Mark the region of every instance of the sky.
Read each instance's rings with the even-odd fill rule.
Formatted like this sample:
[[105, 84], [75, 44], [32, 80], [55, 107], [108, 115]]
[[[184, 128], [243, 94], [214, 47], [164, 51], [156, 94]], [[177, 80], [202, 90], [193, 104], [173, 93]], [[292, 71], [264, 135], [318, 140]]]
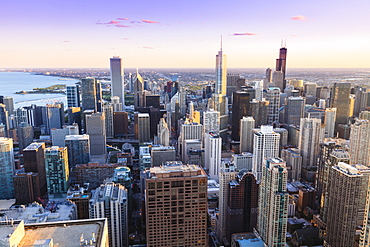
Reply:
[[0, 68], [109, 68], [109, 57], [119, 56], [123, 59], [125, 68], [215, 68], [215, 56], [220, 48], [220, 41], [222, 36], [223, 50], [227, 57], [228, 68], [273, 68], [281, 46], [281, 40], [285, 40], [288, 51], [287, 58], [287, 68], [370, 68], [370, 1], [366, 0], [267, 0], [263, 1], [253, 0], [181, 0], [175, 1], [161, 0], [0, 0]]

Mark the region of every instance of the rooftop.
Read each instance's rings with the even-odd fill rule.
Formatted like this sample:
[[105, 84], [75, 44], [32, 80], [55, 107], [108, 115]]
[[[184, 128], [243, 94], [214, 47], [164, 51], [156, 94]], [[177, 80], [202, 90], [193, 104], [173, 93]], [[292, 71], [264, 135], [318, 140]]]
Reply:
[[172, 165], [163, 165], [158, 167], [154, 167], [150, 168], [150, 179], [162, 178], [169, 177], [191, 177], [198, 176], [203, 175], [201, 176], [206, 176], [206, 174], [202, 168], [196, 165], [190, 165], [174, 164]]

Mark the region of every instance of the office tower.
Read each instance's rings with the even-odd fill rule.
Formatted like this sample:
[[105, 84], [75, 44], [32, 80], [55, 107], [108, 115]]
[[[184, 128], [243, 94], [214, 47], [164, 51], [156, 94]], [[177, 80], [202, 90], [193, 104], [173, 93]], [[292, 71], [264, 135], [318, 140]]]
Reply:
[[[208, 246], [207, 221], [207, 176], [203, 169], [194, 165], [185, 165], [180, 164], [157, 167], [153, 167], [148, 170], [145, 182], [145, 197], [146, 229], [147, 247], [158, 246]], [[171, 197], [165, 196], [171, 191]], [[171, 217], [167, 216], [169, 211]]]
[[273, 71], [269, 68], [267, 68], [266, 71], [266, 75], [263, 82], [263, 88], [266, 89], [270, 87], [271, 87]]
[[170, 132], [167, 124], [164, 118], [161, 118], [159, 123], [157, 126], [157, 132], [158, 138], [157, 136], [158, 142], [158, 144], [165, 146], [169, 146], [170, 134]]
[[334, 136], [335, 130], [335, 123], [337, 108], [326, 108], [325, 111], [325, 132], [326, 132], [328, 137], [331, 138], [335, 137]]
[[356, 120], [356, 122], [351, 125], [350, 146], [349, 152], [350, 154], [351, 160], [350, 164], [361, 164], [365, 166], [370, 166], [370, 121], [368, 120]]
[[264, 160], [268, 158], [277, 157], [279, 156], [279, 148], [280, 134], [274, 132], [272, 126], [261, 126], [261, 130], [254, 134], [253, 157], [253, 165], [252, 169], [253, 173], [259, 182], [261, 180], [262, 172], [262, 168], [264, 164]]
[[78, 124], [80, 130], [81, 128], [82, 130], [81, 113], [81, 107], [71, 107], [67, 109], [68, 119], [68, 125], [71, 125], [75, 123]]
[[261, 101], [251, 100], [253, 101], [249, 102], [249, 108], [248, 115], [253, 117], [253, 118], [255, 121], [255, 125], [256, 127], [260, 127], [262, 125], [267, 125], [268, 123], [268, 114], [269, 106], [268, 108], [269, 102], [264, 99]]
[[29, 172], [27, 173], [19, 173], [15, 174], [13, 178], [14, 182], [14, 188], [16, 203], [18, 205], [26, 205], [33, 202], [37, 200], [37, 198], [42, 196], [41, 193], [39, 185], [40, 185], [39, 181], [39, 177], [37, 173]]
[[203, 132], [205, 133], [214, 132], [218, 133], [220, 130], [220, 114], [219, 112], [212, 109], [208, 110], [203, 112]]
[[223, 54], [222, 49], [222, 45], [221, 43], [221, 48], [217, 55], [216, 56], [216, 75], [215, 90], [215, 94], [219, 94], [224, 95], [226, 96], [227, 90], [227, 70], [226, 55]]
[[368, 168], [361, 165], [356, 165], [352, 166], [343, 162], [339, 162], [338, 164], [330, 168], [328, 188], [327, 210], [327, 219], [326, 223], [327, 227], [326, 232], [324, 246], [355, 246], [356, 228], [359, 226], [358, 221], [359, 212], [365, 210], [365, 202], [367, 199], [369, 175], [370, 171]]
[[228, 206], [227, 215], [228, 222], [227, 233], [227, 240], [231, 239], [231, 235], [235, 233], [249, 232], [253, 232], [253, 230], [257, 224], [258, 200], [258, 194], [259, 186], [256, 179], [252, 173], [245, 170], [241, 170], [235, 178], [236, 179], [229, 182], [229, 197], [227, 201]]
[[111, 91], [111, 95], [114, 96], [118, 96], [121, 101], [121, 102], [124, 106], [125, 99], [124, 90], [124, 82], [123, 75], [124, 77], [123, 69], [123, 65], [121, 61], [121, 58], [117, 56], [112, 57], [114, 58], [110, 58], [110, 65], [111, 85], [112, 89]]
[[47, 187], [47, 191], [49, 195], [53, 194], [62, 194], [67, 193], [69, 186], [69, 173], [68, 156], [67, 147], [62, 147], [54, 146], [50, 148], [45, 148], [45, 169], [47, 176], [46, 175]]
[[[195, 163], [190, 163], [189, 159], [190, 157], [190, 152], [200, 150], [202, 150], [202, 140], [196, 139], [186, 139], [188, 140], [184, 140], [183, 143], [181, 151], [181, 159], [184, 164], [193, 164]], [[204, 160], [203, 161], [202, 159], [201, 164], [204, 164]]]
[[65, 147], [66, 145], [68, 151], [68, 155], [69, 167], [71, 170], [74, 169], [77, 164], [87, 164], [90, 160], [90, 144], [89, 135], [83, 134], [85, 135], [67, 135], [65, 138]]
[[42, 121], [43, 126], [44, 124], [45, 130], [45, 134], [50, 134], [51, 129], [55, 128], [60, 129], [64, 123], [64, 106], [62, 102], [57, 102], [59, 103], [49, 104], [41, 107]]
[[228, 74], [227, 77], [227, 91], [226, 95], [229, 100], [229, 103], [231, 103], [231, 100], [233, 92], [234, 92], [241, 89], [241, 87], [245, 85], [245, 79], [240, 77], [240, 75], [238, 74]]
[[312, 96], [316, 97], [317, 85], [316, 83], [312, 83], [308, 82], [304, 84], [305, 94], [306, 97], [310, 95], [311, 96]]
[[112, 96], [111, 98], [111, 102], [110, 104], [113, 108], [113, 112], [117, 112], [117, 111], [119, 112], [123, 110], [122, 103], [120, 102], [120, 98], [117, 96]]
[[33, 127], [27, 123], [25, 122], [19, 124], [17, 128], [18, 143], [19, 149], [21, 151], [30, 144], [32, 143], [34, 136]]
[[283, 85], [283, 89], [285, 89], [286, 85], [286, 65], [287, 53], [287, 49], [286, 47], [282, 45], [279, 52], [279, 57], [280, 58], [276, 59], [276, 71], [281, 71], [283, 75], [283, 80], [284, 84]]
[[5, 136], [8, 136], [8, 133], [7, 133], [9, 129], [8, 115], [8, 111], [6, 110], [6, 106], [4, 104], [0, 104], [0, 124], [3, 124], [4, 126], [4, 130]]
[[266, 94], [266, 100], [270, 101], [269, 102], [268, 107], [268, 124], [272, 125], [273, 123], [278, 121], [279, 117], [277, 116], [279, 115], [278, 112], [280, 105], [280, 89], [276, 87], [272, 88], [268, 88]]
[[280, 89], [280, 91], [283, 91], [284, 89], [284, 73], [281, 71], [274, 71], [273, 74], [273, 86]]
[[84, 185], [83, 187], [78, 184], [75, 184], [68, 189], [67, 193], [67, 197], [66, 199], [71, 201], [76, 204], [77, 208], [77, 215], [79, 220], [84, 219], [89, 219], [89, 202], [91, 198], [91, 193], [87, 192], [87, 189]]
[[1, 200], [6, 199], [10, 199], [14, 198], [14, 187], [13, 176], [15, 173], [14, 152], [13, 151], [13, 139], [9, 138], [0, 137], [0, 178], [1, 176], [0, 183], [0, 198]]
[[183, 150], [183, 147], [186, 140], [203, 140], [203, 126], [202, 124], [194, 123], [190, 123], [189, 121], [185, 121], [185, 123], [181, 125], [180, 134], [178, 141], [179, 148], [177, 149], [179, 150]]
[[86, 77], [88, 78], [81, 79], [81, 83], [82, 103], [82, 111], [88, 110], [92, 110], [97, 111], [97, 100], [98, 102], [97, 95], [97, 89], [98, 91], [96, 79], [92, 77]]
[[219, 173], [221, 166], [221, 156], [222, 140], [218, 134], [213, 132], [208, 132], [210, 133], [205, 133], [204, 144], [205, 142], [205, 162], [205, 166], [211, 178], [211, 179], [215, 179], [217, 182], [219, 179]]
[[324, 139], [324, 129], [321, 123], [320, 119], [312, 118], [302, 118], [300, 122], [299, 144], [298, 147], [303, 159], [302, 168], [306, 169], [317, 166], [317, 160], [319, 156], [319, 149], [320, 151], [319, 145]]
[[86, 134], [88, 134], [90, 138], [90, 154], [93, 155], [105, 155], [106, 153], [106, 137], [105, 118], [105, 114], [103, 113], [92, 113], [94, 114], [86, 115]]
[[14, 127], [16, 127], [20, 124], [24, 122], [29, 123], [31, 126], [31, 121], [29, 121], [28, 115], [28, 111], [22, 107], [20, 107], [13, 111], [14, 118], [15, 122]]
[[64, 147], [65, 145], [65, 136], [70, 135], [79, 135], [79, 129], [77, 124], [72, 124], [74, 125], [63, 125], [63, 128], [61, 129], [51, 129], [51, 133], [52, 143], [53, 146], [59, 146]]
[[335, 125], [336, 127], [336, 131], [338, 131], [338, 125], [341, 124], [347, 124], [348, 118], [349, 117], [350, 95], [351, 83], [334, 83], [332, 91], [332, 95], [330, 103], [330, 107], [333, 108], [337, 108], [336, 121]]
[[288, 216], [288, 201], [289, 195], [286, 189], [288, 173], [284, 161], [278, 158], [267, 158], [263, 166], [262, 173], [263, 173], [260, 184], [258, 209], [258, 230], [261, 237], [267, 246], [272, 247], [284, 247], [286, 243], [287, 220]]
[[281, 154], [281, 158], [286, 162], [286, 168], [288, 171], [288, 179], [290, 180], [294, 180], [292, 179], [299, 181], [301, 178], [302, 157], [300, 154], [299, 150], [295, 148], [289, 148], [287, 149], [283, 149]]
[[123, 185], [112, 183], [114, 182], [107, 182], [99, 186], [96, 190], [90, 201], [90, 218], [108, 218], [109, 245], [109, 246], [116, 247], [128, 247], [128, 218], [127, 214], [128, 204], [127, 191]]
[[0, 102], [1, 103], [5, 105], [6, 107], [7, 112], [8, 110], [9, 115], [13, 113], [14, 109], [14, 101], [12, 97], [8, 96], [4, 96], [2, 102]]
[[105, 118], [106, 136], [108, 138], [113, 138], [114, 134], [114, 129], [113, 116], [114, 112], [113, 107], [112, 105], [104, 105], [103, 108], [103, 110], [105, 114]]
[[138, 141], [139, 139], [139, 143], [150, 142], [151, 138], [150, 137], [150, 118], [148, 113], [135, 113], [134, 117], [135, 131], [135, 137]]
[[255, 127], [255, 119], [254, 121], [253, 117], [243, 117], [240, 121], [240, 153], [245, 152], [253, 152], [253, 130]]
[[123, 137], [128, 134], [128, 113], [126, 112], [113, 112], [113, 123], [114, 133], [114, 137]]
[[147, 107], [160, 108], [160, 95], [146, 95], [145, 98], [145, 105], [143, 106]]
[[70, 107], [80, 107], [80, 98], [79, 85], [67, 85], [66, 88], [67, 106]]
[[249, 105], [249, 101], [250, 103], [252, 96], [251, 98], [250, 93], [249, 93], [245, 91], [238, 91], [233, 93], [232, 114], [232, 139], [237, 141], [240, 140], [240, 120], [243, 117], [248, 115]]
[[352, 115], [357, 116], [359, 116], [360, 112], [366, 110], [367, 106], [368, 98], [368, 92], [366, 92], [366, 88], [362, 88], [362, 87], [358, 89], [357, 90], [355, 93], [355, 97], [354, 114]]
[[76, 165], [75, 169], [76, 171], [76, 179], [77, 183], [81, 184], [88, 183], [90, 184], [90, 188], [96, 188], [100, 186], [104, 181], [105, 179], [110, 178], [111, 178], [114, 173], [115, 168], [116, 168], [121, 165], [114, 163], [106, 164], [94, 163], [91, 162], [87, 164], [80, 164]]
[[219, 216], [217, 219], [216, 227], [217, 235], [218, 236], [220, 241], [224, 242], [223, 239], [226, 238], [228, 225], [227, 214], [228, 216], [228, 203], [230, 191], [229, 190], [229, 185], [230, 181], [234, 180], [236, 176], [239, 173], [235, 170], [234, 166], [228, 165], [230, 164], [226, 164], [220, 169], [219, 190], [219, 206], [218, 204], [219, 212]]
[[164, 162], [169, 161], [175, 161], [176, 159], [176, 152], [174, 147], [170, 146], [153, 146], [151, 150], [151, 156], [152, 166], [161, 166]]
[[139, 73], [138, 74], [138, 69], [134, 78], [134, 105], [135, 109], [139, 107], [143, 107], [144, 105], [143, 90], [144, 92], [144, 83], [143, 79]]
[[29, 172], [37, 173], [39, 177], [39, 186], [41, 193], [42, 197], [47, 191], [46, 177], [45, 166], [45, 159], [44, 157], [45, 143], [39, 143], [33, 142], [35, 143], [32, 143], [24, 149], [23, 148], [23, 152], [24, 168], [26, 173], [31, 173]]
[[303, 116], [304, 109], [305, 105], [305, 99], [301, 97], [290, 97], [286, 99], [286, 101], [284, 109], [284, 123], [290, 125], [290, 124], [294, 125], [298, 125], [300, 124], [300, 120]]

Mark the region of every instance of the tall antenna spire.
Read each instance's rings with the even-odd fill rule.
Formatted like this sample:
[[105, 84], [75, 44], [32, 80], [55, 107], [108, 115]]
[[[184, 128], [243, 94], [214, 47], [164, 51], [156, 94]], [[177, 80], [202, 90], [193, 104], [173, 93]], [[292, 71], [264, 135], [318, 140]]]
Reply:
[[286, 38], [285, 41], [284, 47], [286, 48]]
[[283, 42], [283, 38], [281, 41], [281, 47], [284, 47]]
[[222, 34], [221, 37], [221, 42], [220, 51], [222, 51]]

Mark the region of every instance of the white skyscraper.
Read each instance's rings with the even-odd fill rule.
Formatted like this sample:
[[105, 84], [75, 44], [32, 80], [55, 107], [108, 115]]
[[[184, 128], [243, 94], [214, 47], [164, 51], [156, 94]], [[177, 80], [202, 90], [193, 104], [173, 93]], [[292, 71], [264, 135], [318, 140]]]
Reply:
[[219, 179], [219, 174], [221, 163], [221, 153], [222, 139], [217, 134], [213, 132], [210, 132], [205, 134], [205, 166], [208, 170], [209, 174], [211, 178], [216, 180], [217, 182]]
[[224, 55], [222, 51], [222, 46], [220, 50], [218, 53], [218, 55], [216, 55], [216, 78], [215, 93], [217, 94], [221, 94], [226, 96], [227, 88], [227, 68], [226, 55]]
[[158, 144], [165, 146], [169, 146], [170, 132], [167, 124], [164, 118], [161, 118], [158, 125], [157, 126]]
[[333, 138], [334, 136], [335, 125], [336, 113], [337, 108], [326, 108], [325, 111], [325, 132], [327, 133], [328, 137], [329, 138]]
[[262, 175], [262, 167], [264, 163], [266, 158], [279, 157], [279, 148], [280, 134], [274, 132], [272, 126], [262, 125], [260, 131], [254, 134], [253, 160], [252, 172], [259, 181]]
[[208, 133], [212, 131], [218, 133], [219, 133], [220, 129], [220, 113], [211, 109], [212, 110], [210, 110], [203, 112], [203, 129], [204, 133]]
[[365, 166], [370, 166], [370, 121], [368, 120], [356, 120], [356, 122], [355, 123], [351, 125], [350, 146], [350, 151], [349, 149], [350, 154], [351, 160], [350, 159], [351, 164], [361, 164]]
[[118, 96], [123, 104], [124, 106], [124, 89], [123, 72], [123, 68], [121, 60], [121, 58], [117, 56], [114, 56], [114, 57], [110, 59], [110, 63], [111, 83], [111, 95], [114, 96]]
[[254, 117], [243, 117], [240, 121], [240, 153], [245, 152], [252, 152], [253, 150], [253, 130], [255, 127], [255, 120], [252, 118]]
[[280, 106], [280, 90], [278, 87], [274, 87], [272, 88], [268, 88], [267, 91], [267, 95], [266, 99], [269, 101], [268, 110], [268, 124], [272, 124], [277, 121], [278, 121], [279, 117], [278, 111]]
[[324, 128], [321, 123], [321, 120], [316, 118], [301, 118], [300, 124], [299, 141], [299, 149], [302, 156], [303, 163], [302, 164], [302, 168], [306, 168], [316, 166], [319, 155], [320, 148], [319, 145], [324, 139]]

